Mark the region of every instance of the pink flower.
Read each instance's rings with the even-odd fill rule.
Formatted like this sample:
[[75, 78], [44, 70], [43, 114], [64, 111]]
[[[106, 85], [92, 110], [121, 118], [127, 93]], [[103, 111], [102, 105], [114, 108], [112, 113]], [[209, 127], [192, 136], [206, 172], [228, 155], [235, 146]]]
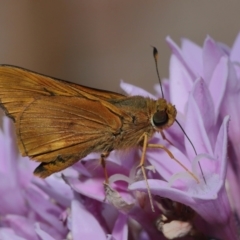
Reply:
[[[239, 61], [240, 35], [238, 35], [233, 46], [232, 50], [222, 43], [218, 43], [209, 37], [206, 38], [202, 49], [198, 46], [188, 40], [182, 40], [182, 49], [179, 49], [168, 37], [167, 41], [174, 53], [171, 59], [172, 67], [169, 71], [176, 75], [172, 79], [170, 73], [170, 84], [173, 84], [171, 89], [176, 91], [171, 95], [176, 98], [178, 97], [177, 92], [178, 91], [174, 86], [176, 82], [180, 82], [190, 89], [192, 85], [198, 77], [202, 77], [207, 85], [213, 104], [213, 110], [205, 108], [205, 105], [201, 110], [202, 113], [207, 114], [207, 119], [208, 123], [212, 120], [216, 128], [226, 115], [230, 116], [228, 135], [229, 140], [228, 145], [227, 177], [225, 182], [227, 185], [228, 196], [231, 202], [232, 212], [237, 212], [239, 217], [240, 211], [240, 207], [238, 199], [240, 198], [239, 185], [239, 164], [240, 154], [238, 145], [240, 133], [238, 124], [240, 119], [239, 110], [239, 76]], [[182, 67], [178, 66], [179, 71], [181, 75], [177, 76], [174, 72], [174, 62], [179, 62]], [[207, 132], [211, 140], [215, 131], [210, 129]], [[184, 78], [185, 81], [178, 80]], [[180, 92], [185, 90], [183, 88]], [[182, 109], [183, 105], [179, 108]], [[213, 117], [213, 112], [215, 116]]]
[[[1, 216], [0, 221], [0, 238], [4, 240], [11, 239], [27, 239], [36, 240], [45, 235], [50, 235], [55, 239], [60, 239], [65, 237], [68, 231], [59, 217], [65, 208], [60, 204], [54, 204], [51, 198], [33, 183], [35, 180], [46, 186], [47, 183], [40, 179], [35, 178], [32, 173], [35, 163], [23, 158], [19, 156], [16, 147], [11, 120], [7, 117], [3, 117], [3, 130], [0, 131], [0, 144], [1, 148], [0, 155], [0, 192], [1, 196], [0, 201], [0, 212]], [[59, 183], [54, 187], [60, 187]], [[66, 184], [63, 188], [67, 188]]]

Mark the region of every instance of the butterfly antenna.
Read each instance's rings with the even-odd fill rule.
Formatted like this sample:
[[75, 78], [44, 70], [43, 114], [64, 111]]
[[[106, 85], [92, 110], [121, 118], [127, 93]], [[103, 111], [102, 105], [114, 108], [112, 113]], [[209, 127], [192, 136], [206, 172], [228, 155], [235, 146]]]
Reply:
[[[158, 66], [157, 61], [158, 63], [158, 52], [156, 48], [157, 47], [152, 46], [153, 48], [153, 54], [155, 62], [156, 68], [156, 70], [160, 86], [162, 95], [163, 99], [164, 97], [164, 96], [161, 80], [159, 73]], [[197, 155], [197, 152], [192, 142], [186, 133], [183, 128], [177, 120], [175, 118], [175, 120], [183, 132], [185, 136], [186, 136], [192, 147], [196, 155]], [[203, 172], [200, 162], [198, 162], [199, 167], [205, 183], [206, 185], [206, 180], [204, 175]]]
[[155, 62], [156, 68], [156, 70], [160, 86], [162, 95], [162, 98], [164, 98], [164, 95], [162, 86], [161, 79], [159, 73], [158, 66], [157, 61], [158, 63], [158, 52], [156, 48], [156, 47], [151, 46], [153, 47], [153, 54]]
[[[197, 155], [197, 152], [192, 142], [181, 125], [177, 120], [176, 118], [175, 121], [179, 126], [181, 130], [182, 130], [184, 134], [187, 138], [193, 149], [196, 155]], [[207, 184], [206, 181], [205, 176], [204, 176], [202, 168], [200, 162], [198, 162], [199, 167], [204, 180], [205, 184]]]

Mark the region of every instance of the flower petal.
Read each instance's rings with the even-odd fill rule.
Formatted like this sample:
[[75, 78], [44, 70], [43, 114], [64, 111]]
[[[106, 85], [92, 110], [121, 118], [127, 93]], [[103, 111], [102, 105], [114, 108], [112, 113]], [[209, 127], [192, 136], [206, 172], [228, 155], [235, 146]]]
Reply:
[[[209, 84], [209, 90], [213, 99], [214, 99], [215, 112], [215, 116], [218, 116], [223, 99], [226, 88], [227, 81], [228, 75], [228, 60], [226, 57], [222, 57], [214, 70], [212, 77]], [[217, 92], [216, 90], [217, 88]]]
[[203, 63], [204, 79], [208, 85], [209, 81], [210, 82], [213, 72], [221, 57], [225, 55], [221, 48], [219, 47], [213, 39], [208, 36], [205, 41], [204, 43], [203, 50]]
[[167, 44], [168, 44], [171, 49], [173, 54], [180, 60], [178, 61], [181, 61], [184, 67], [193, 80], [197, 77], [196, 76], [190, 67], [189, 67], [181, 50], [173, 40], [168, 36], [166, 39]]
[[240, 51], [240, 33], [239, 33], [236, 38], [234, 43], [232, 49], [230, 56], [231, 61], [236, 62], [240, 62], [240, 53], [239, 55]]
[[[213, 156], [213, 152], [212, 147], [210, 141], [208, 137], [208, 133], [206, 131], [200, 111], [196, 102], [193, 96], [191, 96], [189, 100], [188, 105], [186, 116], [185, 131], [191, 140], [193, 144], [196, 148], [197, 153], [207, 153]], [[194, 159], [195, 155], [195, 153], [192, 147], [192, 146], [187, 138], [185, 138], [185, 144], [188, 156], [190, 159]], [[196, 85], [199, 82], [195, 82]]]
[[0, 173], [2, 173], [6, 174], [10, 173], [12, 174], [11, 178], [8, 179], [9, 183], [9, 185], [16, 185], [17, 181], [17, 168], [16, 159], [18, 159], [18, 152], [16, 146], [16, 145], [12, 136], [14, 136], [13, 129], [13, 125], [10, 119], [5, 116], [3, 118], [3, 132], [1, 128], [0, 131], [0, 144], [1, 148], [0, 155], [0, 162], [1, 166]]
[[193, 82], [191, 77], [188, 72], [184, 67], [179, 59], [174, 55], [172, 55], [170, 61], [170, 100], [172, 104], [176, 105], [176, 109], [181, 113], [185, 113], [185, 106], [188, 99], [189, 93], [192, 88]]
[[185, 38], [181, 40], [182, 51], [188, 66], [192, 69], [196, 77], [204, 76], [203, 75], [202, 56], [202, 49], [198, 45], [193, 42]]
[[85, 179], [84, 181], [78, 180], [80, 179], [67, 177], [65, 179], [66, 181], [75, 191], [80, 193], [84, 195], [97, 200], [102, 201], [105, 199], [104, 189], [103, 186], [104, 178], [100, 178], [96, 179], [95, 178]]
[[63, 206], [67, 207], [69, 206], [74, 194], [73, 193], [72, 189], [65, 183], [63, 179], [58, 177], [57, 174], [55, 174], [48, 177], [48, 178], [43, 181], [42, 179], [36, 178], [33, 179], [32, 182], [41, 189], [49, 196], [53, 199], [54, 199], [60, 204]]
[[234, 153], [236, 157], [235, 161], [239, 161], [238, 162], [239, 165], [240, 153], [239, 142], [240, 130], [240, 126], [239, 122], [240, 116], [240, 82], [236, 74], [236, 72], [234, 66], [231, 62], [228, 62], [229, 69], [228, 74], [228, 78], [226, 87], [226, 91], [224, 97], [224, 101], [223, 101], [221, 106], [221, 110], [220, 110], [222, 118], [226, 116], [227, 115], [229, 115], [231, 120], [229, 126], [229, 137], [233, 145], [233, 146], [235, 153]]
[[[164, 179], [168, 180], [173, 174], [184, 171], [184, 170], [175, 160], [170, 158], [170, 157], [165, 150], [159, 149], [153, 149], [146, 152], [146, 159], [153, 165], [156, 170]], [[180, 161], [184, 166], [190, 170], [191, 170], [191, 166], [189, 161], [183, 153], [181, 153], [178, 149], [173, 146], [169, 145], [167, 148], [173, 155], [176, 159]]]
[[[201, 118], [203, 121], [204, 126], [205, 130], [208, 134], [208, 137], [211, 143], [212, 148], [215, 142], [216, 138], [214, 137], [216, 136], [215, 131], [216, 133], [215, 124], [216, 120], [217, 120], [215, 116], [215, 111], [212, 97], [211, 96], [208, 88], [206, 84], [202, 79], [198, 79], [194, 84], [192, 91], [192, 95], [198, 107], [199, 113], [201, 114]], [[191, 102], [191, 97], [190, 100]]]
[[226, 116], [223, 121], [222, 125], [219, 131], [216, 141], [214, 152], [214, 156], [218, 159], [218, 163], [217, 165], [218, 169], [216, 169], [216, 173], [218, 173], [221, 179], [224, 180], [226, 176], [227, 164], [227, 150], [228, 144], [227, 146], [228, 140], [228, 132], [227, 132], [230, 119], [229, 116]]
[[[194, 200], [192, 199], [191, 195], [187, 193], [174, 188], [171, 188], [166, 182], [159, 180], [157, 180], [149, 179], [148, 182], [150, 189], [151, 193], [155, 195], [158, 195], [162, 197], [171, 199], [171, 200], [179, 202], [189, 206], [189, 205], [194, 204]], [[131, 190], [137, 190], [147, 192], [147, 188], [146, 183], [145, 181], [139, 181], [130, 185], [129, 188]]]
[[39, 237], [41, 237], [42, 240], [55, 240], [55, 238], [54, 238], [46, 232], [41, 229], [39, 225], [40, 224], [36, 224], [35, 230]]
[[127, 240], [128, 238], [128, 232], [127, 219], [128, 219], [127, 215], [125, 215], [121, 213], [119, 213], [119, 215], [116, 221], [112, 232], [112, 236], [113, 236], [115, 240]]
[[4, 225], [9, 227], [14, 230], [14, 231], [17, 235], [25, 238], [26, 239], [38, 240], [38, 238], [35, 232], [33, 227], [33, 223], [28, 219], [26, 217], [15, 215], [7, 215], [4, 219], [3, 221]]
[[[49, 225], [48, 230], [51, 232], [47, 232], [51, 235], [57, 237], [55, 238], [59, 238], [59, 235], [63, 235], [65, 234], [67, 229], [65, 228], [63, 224], [59, 219], [60, 216], [62, 212], [62, 209], [58, 206], [52, 202], [47, 199], [39, 192], [32, 188], [28, 188], [26, 194], [28, 201], [28, 203], [32, 211], [36, 211], [34, 212], [41, 218], [39, 219], [43, 219], [45, 224], [47, 223]], [[42, 230], [46, 231], [46, 228]]]
[[16, 184], [18, 183], [14, 183], [10, 180], [9, 179], [9, 175], [1, 174], [0, 177], [0, 191], [1, 195], [0, 200], [0, 206], [1, 204], [0, 213], [3, 214], [14, 214], [25, 215], [27, 212], [27, 208], [23, 193], [21, 187]]
[[83, 239], [94, 240], [96, 239], [101, 240], [105, 240], [106, 238], [106, 234], [105, 232], [98, 221], [91, 212], [90, 212], [82, 205], [77, 200], [73, 200], [72, 203], [71, 207], [72, 225], [71, 227], [73, 239]]
[[139, 95], [144, 97], [148, 97], [152, 99], [156, 99], [156, 97], [143, 89], [139, 87], [137, 87], [131, 84], [127, 83], [126, 84], [123, 80], [120, 82], [120, 86], [128, 95], [132, 96], [135, 95]]
[[16, 235], [12, 229], [3, 227], [4, 228], [0, 228], [0, 239], [3, 240], [11, 240], [9, 239], [16, 240], [26, 240], [26, 238], [22, 238], [22, 237]]

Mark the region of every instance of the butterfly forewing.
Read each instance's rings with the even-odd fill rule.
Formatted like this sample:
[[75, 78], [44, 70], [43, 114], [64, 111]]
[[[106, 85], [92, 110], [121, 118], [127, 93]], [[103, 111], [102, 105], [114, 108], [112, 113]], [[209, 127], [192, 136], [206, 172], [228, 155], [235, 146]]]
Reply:
[[90, 99], [97, 100], [120, 99], [126, 97], [120, 94], [102, 90], [98, 90], [82, 86], [72, 83], [60, 80], [55, 79], [42, 75], [35, 73], [16, 67], [5, 65], [2, 66], [0, 66], [0, 96], [1, 102], [3, 106], [9, 115], [14, 119], [27, 107], [32, 100], [37, 98], [40, 96], [72, 96], [84, 97]]

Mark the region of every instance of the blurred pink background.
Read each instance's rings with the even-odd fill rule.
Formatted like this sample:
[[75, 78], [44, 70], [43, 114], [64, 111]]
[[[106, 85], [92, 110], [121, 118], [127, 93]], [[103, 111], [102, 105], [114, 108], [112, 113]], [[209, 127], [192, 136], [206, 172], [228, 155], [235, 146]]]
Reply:
[[170, 52], [165, 42], [165, 36], [170, 35], [178, 44], [183, 36], [202, 45], [203, 41], [207, 34], [231, 46], [240, 29], [240, 1], [234, 0], [225, 1], [213, 0], [189, 1], [191, 0], [153, 1], [134, 0], [130, 1], [97, 0], [85, 1], [44, 0], [40, 1], [24, 0], [0, 0], [0, 62], [19, 66], [45, 74], [92, 87], [116, 91], [120, 91], [119, 86], [120, 79], [145, 88], [151, 91], [153, 86], [157, 81], [154, 62], [150, 45], [156, 46], [159, 51], [159, 69], [162, 77], [167, 77]]

